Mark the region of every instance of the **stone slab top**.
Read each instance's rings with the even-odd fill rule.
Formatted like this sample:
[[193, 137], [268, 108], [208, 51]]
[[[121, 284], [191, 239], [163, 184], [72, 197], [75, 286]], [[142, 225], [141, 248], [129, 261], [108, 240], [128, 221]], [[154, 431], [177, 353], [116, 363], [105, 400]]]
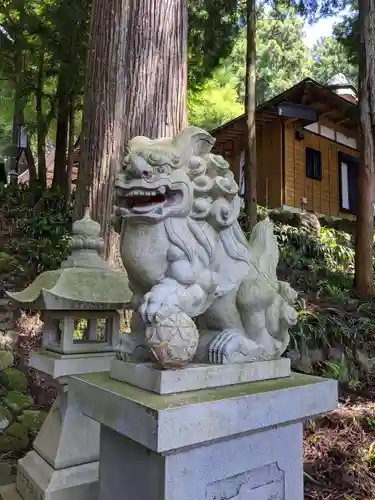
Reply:
[[163, 452], [247, 432], [251, 432], [286, 423], [304, 420], [332, 410], [337, 406], [337, 383], [333, 380], [293, 373], [290, 377], [272, 380], [239, 384], [232, 386], [200, 390], [168, 395], [160, 395], [111, 379], [108, 373], [92, 373], [69, 378], [69, 400], [84, 414], [143, 445], [154, 451]]
[[191, 364], [179, 370], [161, 370], [152, 363], [125, 362], [117, 359], [112, 362], [110, 375], [112, 379], [132, 385], [159, 394], [169, 394], [184, 393], [190, 391], [228, 386], [264, 380], [276, 379], [291, 376], [290, 361], [287, 357], [275, 360], [247, 363], [218, 365], [201, 363]]
[[106, 357], [115, 358], [115, 352], [107, 352], [109, 351], [82, 353], [64, 354], [57, 352], [51, 351], [42, 347], [38, 350], [30, 353], [33, 357], [36, 357], [46, 359], [66, 360], [75, 359], [93, 359], [97, 358]]
[[92, 372], [94, 370], [97, 372], [107, 372], [110, 368], [112, 361], [115, 356], [115, 352], [107, 352], [72, 355], [64, 355], [58, 354], [48, 351], [30, 352], [29, 366], [33, 367], [33, 368], [49, 375], [54, 379], [58, 379], [62, 377], [66, 377], [72, 375], [78, 375]]

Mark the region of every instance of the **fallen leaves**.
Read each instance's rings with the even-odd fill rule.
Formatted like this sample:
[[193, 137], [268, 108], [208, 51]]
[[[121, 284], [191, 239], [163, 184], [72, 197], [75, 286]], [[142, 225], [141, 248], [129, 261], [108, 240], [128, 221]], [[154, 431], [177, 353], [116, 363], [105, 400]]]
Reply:
[[375, 500], [375, 405], [372, 401], [361, 398], [354, 401], [348, 398], [340, 404], [338, 409], [317, 420], [313, 425], [307, 426], [304, 437], [305, 500]]

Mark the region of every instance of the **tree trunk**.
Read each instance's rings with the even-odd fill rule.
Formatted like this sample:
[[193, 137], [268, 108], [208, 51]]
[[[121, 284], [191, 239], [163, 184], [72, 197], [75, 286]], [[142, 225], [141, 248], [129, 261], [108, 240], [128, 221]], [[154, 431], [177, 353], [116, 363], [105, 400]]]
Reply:
[[44, 66], [44, 60], [45, 50], [40, 48], [37, 82], [36, 93], [37, 129], [37, 148], [38, 170], [38, 176], [39, 184], [45, 188], [47, 183], [46, 168], [45, 146], [46, 134], [45, 120], [43, 114], [43, 88]]
[[81, 160], [77, 190], [77, 217], [81, 216], [84, 208], [88, 205], [92, 217], [101, 224], [108, 257], [110, 225], [110, 219], [113, 209], [113, 185], [116, 172], [120, 166], [123, 146], [132, 136], [145, 135], [153, 138], [173, 135], [187, 124], [186, 92], [187, 88], [187, 0], [96, 0], [92, 1], [89, 50], [81, 147]]
[[67, 189], [66, 204], [67, 206], [71, 203], [72, 185], [73, 158], [75, 140], [74, 142], [75, 124], [75, 98], [72, 93], [70, 103], [69, 126], [68, 149], [67, 172]]
[[22, 41], [16, 39], [16, 49], [14, 58], [16, 73], [13, 115], [12, 134], [12, 164], [11, 169], [13, 176], [13, 182], [16, 178], [14, 174], [18, 173], [18, 159], [20, 155], [19, 140], [21, 128], [24, 124], [24, 111], [26, 102], [24, 96], [24, 56], [22, 48]]
[[28, 144], [25, 153], [27, 163], [29, 171], [29, 177], [30, 185], [35, 185], [37, 182], [37, 172], [34, 157], [30, 146], [30, 142], [28, 139]]
[[67, 71], [71, 71], [62, 63], [60, 70], [58, 83], [57, 96], [58, 107], [57, 116], [56, 144], [54, 173], [53, 177], [52, 188], [57, 189], [66, 194], [67, 192], [67, 155], [68, 135], [69, 121], [70, 99], [70, 94], [67, 81], [68, 79]]
[[361, 141], [361, 160], [359, 169], [357, 219], [356, 225], [355, 288], [359, 295], [369, 295], [373, 293], [373, 237], [374, 227], [373, 204], [375, 200], [374, 187], [375, 147], [375, 15], [375, 0], [359, 0], [359, 30], [360, 36], [359, 59], [359, 79], [360, 83], [359, 100]]
[[248, 230], [251, 230], [257, 222], [257, 179], [256, 146], [256, 122], [255, 118], [256, 106], [256, 0], [247, 0], [247, 46], [246, 69], [246, 84], [245, 105], [246, 127], [245, 161], [244, 164], [244, 179], [245, 183], [244, 190], [245, 209], [247, 217]]

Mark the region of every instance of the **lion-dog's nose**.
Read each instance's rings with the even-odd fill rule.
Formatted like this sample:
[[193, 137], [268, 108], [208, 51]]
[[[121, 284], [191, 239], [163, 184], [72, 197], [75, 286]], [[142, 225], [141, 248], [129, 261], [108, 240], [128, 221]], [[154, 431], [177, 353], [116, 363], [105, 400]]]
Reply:
[[142, 178], [146, 179], [151, 177], [153, 172], [152, 167], [146, 162], [144, 158], [138, 155], [134, 154], [129, 154], [129, 164], [127, 170], [133, 178], [137, 178], [141, 179]]

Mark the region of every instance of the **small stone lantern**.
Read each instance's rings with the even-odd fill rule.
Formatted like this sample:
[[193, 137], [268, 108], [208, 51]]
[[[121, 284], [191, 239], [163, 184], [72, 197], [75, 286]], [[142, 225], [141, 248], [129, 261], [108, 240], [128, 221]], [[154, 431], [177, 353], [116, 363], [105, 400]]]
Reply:
[[126, 274], [112, 271], [99, 255], [104, 246], [100, 234], [100, 225], [92, 220], [87, 210], [83, 219], [74, 223], [70, 255], [58, 270], [46, 271], [24, 290], [17, 293], [8, 293], [9, 297], [20, 307], [43, 312], [44, 327], [42, 350], [30, 353], [29, 366], [51, 376], [57, 383], [58, 395], [42, 427], [33, 444], [33, 449], [18, 462], [16, 484], [8, 486], [5, 498], [24, 499], [34, 498], [52, 500], [67, 498], [74, 500], [91, 500], [96, 497], [99, 477], [99, 457], [100, 425], [76, 410], [75, 406], [69, 404], [68, 377], [81, 374], [94, 373], [99, 376], [108, 371], [114, 358], [119, 330], [119, 310], [129, 303], [131, 295]]
[[43, 311], [44, 328], [43, 333], [43, 349], [63, 354], [92, 353], [114, 351], [118, 342], [119, 324], [119, 315], [117, 311], [130, 301], [131, 295], [126, 274], [110, 270], [109, 265], [99, 256], [105, 245], [100, 236], [100, 225], [90, 218], [87, 210], [84, 218], [74, 223], [70, 256], [62, 264], [60, 269], [42, 273], [34, 282], [23, 291], [8, 294], [11, 299], [23, 308]]

